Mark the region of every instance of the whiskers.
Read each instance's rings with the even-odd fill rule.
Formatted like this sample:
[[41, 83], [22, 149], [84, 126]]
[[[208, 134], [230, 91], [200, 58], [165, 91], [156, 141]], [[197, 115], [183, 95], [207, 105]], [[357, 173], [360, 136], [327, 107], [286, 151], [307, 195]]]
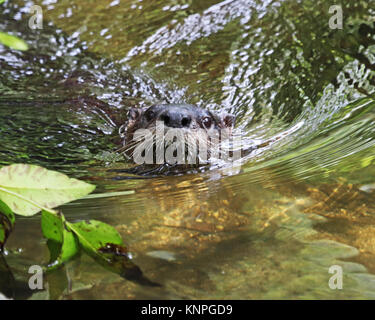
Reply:
[[135, 135], [122, 147], [117, 150], [130, 159], [136, 160], [147, 158], [149, 163], [161, 164], [165, 162], [171, 164], [177, 163], [180, 164], [207, 164], [212, 157], [218, 158], [220, 153], [220, 136], [209, 137], [206, 130], [199, 129], [171, 128], [165, 131], [159, 131], [155, 127], [147, 129], [147, 134]]

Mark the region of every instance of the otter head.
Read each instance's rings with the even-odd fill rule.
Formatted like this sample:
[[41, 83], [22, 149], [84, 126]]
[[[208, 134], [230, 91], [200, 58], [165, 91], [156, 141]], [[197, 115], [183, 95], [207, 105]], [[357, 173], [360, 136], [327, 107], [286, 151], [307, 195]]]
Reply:
[[217, 114], [189, 104], [158, 104], [145, 108], [131, 108], [128, 113], [128, 117], [127, 122], [123, 125], [120, 133], [124, 139], [124, 147], [128, 146], [126, 153], [129, 155], [135, 147], [137, 143], [134, 138], [134, 133], [140, 129], [148, 129], [155, 133], [155, 129], [158, 124], [162, 124], [166, 130], [171, 129], [180, 129], [185, 133], [196, 134], [198, 140], [202, 138], [202, 135], [209, 135], [210, 131], [225, 129], [231, 130], [234, 126], [235, 116], [230, 114]]

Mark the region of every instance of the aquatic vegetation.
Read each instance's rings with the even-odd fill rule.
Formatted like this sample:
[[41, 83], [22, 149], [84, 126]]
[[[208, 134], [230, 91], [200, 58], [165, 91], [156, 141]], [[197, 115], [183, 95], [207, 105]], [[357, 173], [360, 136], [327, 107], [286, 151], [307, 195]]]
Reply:
[[[24, 51], [24, 50], [28, 50], [28, 46], [26, 42], [19, 38], [6, 33], [0, 31], [0, 43], [13, 49]], [[0, 0], [0, 5], [4, 2], [6, 1], [4, 0]]]
[[26, 42], [19, 38], [15, 36], [13, 36], [3, 32], [0, 32], [0, 43], [9, 47], [13, 49], [19, 50], [23, 51], [28, 50], [28, 46]]
[[61, 211], [51, 209], [65, 203], [82, 197], [93, 191], [95, 186], [76, 179], [70, 179], [65, 175], [33, 165], [15, 164], [0, 168], [0, 251], [3, 253], [5, 244], [15, 224], [15, 215], [32, 216], [42, 211], [41, 224], [43, 235], [48, 241], [48, 246], [50, 250], [50, 261], [45, 270], [49, 272], [59, 267], [76, 256], [81, 249], [101, 264], [125, 278], [147, 285], [157, 285], [144, 277], [141, 270], [129, 259], [127, 250], [117, 230], [107, 224], [94, 220], [83, 221], [72, 223], [67, 221]]

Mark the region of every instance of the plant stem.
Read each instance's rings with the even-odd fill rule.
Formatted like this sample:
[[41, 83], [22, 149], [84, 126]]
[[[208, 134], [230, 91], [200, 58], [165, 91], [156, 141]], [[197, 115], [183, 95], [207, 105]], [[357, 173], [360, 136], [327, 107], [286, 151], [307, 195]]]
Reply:
[[55, 210], [44, 207], [36, 202], [21, 195], [17, 193], [11, 191], [7, 189], [0, 186], [0, 191], [2, 191], [30, 203], [31, 204], [40, 209], [48, 212], [52, 214], [57, 215], [57, 213]]

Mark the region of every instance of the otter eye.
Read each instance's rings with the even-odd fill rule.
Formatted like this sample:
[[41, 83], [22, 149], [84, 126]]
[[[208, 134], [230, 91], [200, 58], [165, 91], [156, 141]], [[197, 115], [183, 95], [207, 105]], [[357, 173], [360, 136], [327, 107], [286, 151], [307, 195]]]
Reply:
[[147, 121], [150, 121], [154, 119], [155, 113], [153, 111], [149, 111], [146, 113], [146, 117]]
[[212, 121], [210, 117], [206, 117], [204, 118], [203, 118], [202, 122], [203, 126], [207, 129], [211, 127], [212, 123]]

